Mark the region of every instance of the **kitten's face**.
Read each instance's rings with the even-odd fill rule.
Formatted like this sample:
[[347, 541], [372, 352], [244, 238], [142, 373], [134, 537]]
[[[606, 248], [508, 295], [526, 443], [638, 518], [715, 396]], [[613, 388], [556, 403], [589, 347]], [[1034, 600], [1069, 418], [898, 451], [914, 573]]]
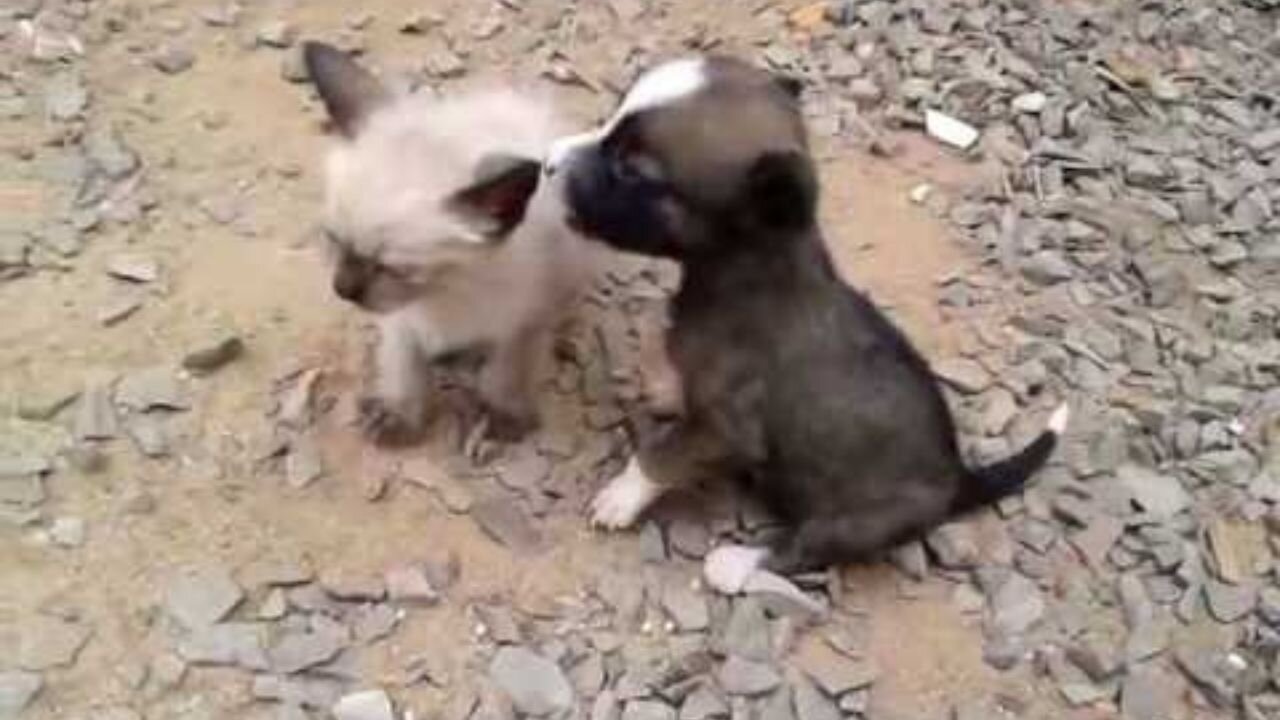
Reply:
[[484, 261], [521, 222], [540, 177], [540, 162], [495, 152], [464, 163], [457, 143], [467, 141], [435, 127], [424, 103], [390, 95], [377, 80], [342, 53], [325, 45], [307, 44], [305, 55], [312, 78], [342, 139], [332, 150], [327, 163], [324, 233], [334, 257], [333, 292], [372, 313], [388, 313], [447, 288], [451, 278], [471, 263]]

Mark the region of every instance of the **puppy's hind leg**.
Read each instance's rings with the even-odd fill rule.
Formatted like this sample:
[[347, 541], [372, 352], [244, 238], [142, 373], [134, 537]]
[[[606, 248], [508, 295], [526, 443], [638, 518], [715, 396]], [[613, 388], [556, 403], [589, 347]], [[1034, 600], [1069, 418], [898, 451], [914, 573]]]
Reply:
[[373, 392], [359, 401], [360, 422], [363, 430], [370, 439], [385, 444], [410, 442], [420, 437], [426, 423], [427, 374], [413, 329], [408, 323], [392, 319], [382, 323], [379, 328], [379, 339], [376, 354], [376, 374]]
[[782, 538], [762, 563], [763, 567], [782, 576], [824, 570], [831, 566], [866, 560], [928, 526], [945, 515], [944, 511], [929, 505], [900, 498], [882, 508], [868, 508], [851, 515], [821, 515], [804, 520], [793, 532]]

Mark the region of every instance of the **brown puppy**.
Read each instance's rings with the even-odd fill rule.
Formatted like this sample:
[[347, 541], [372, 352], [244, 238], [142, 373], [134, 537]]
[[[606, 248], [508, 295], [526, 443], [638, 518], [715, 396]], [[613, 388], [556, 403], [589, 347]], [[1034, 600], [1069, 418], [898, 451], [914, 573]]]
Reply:
[[613, 116], [598, 130], [558, 142], [545, 167], [564, 181], [572, 226], [616, 248], [675, 258], [685, 271], [673, 304], [669, 347], [682, 380], [687, 412], [678, 428], [643, 441], [637, 459], [597, 497], [594, 522], [607, 527], [627, 527], [673, 482], [685, 481], [690, 472], [730, 473], [743, 479], [786, 524], [787, 530], [770, 548], [721, 547], [707, 558], [706, 577], [717, 589], [734, 593], [759, 563], [779, 573], [806, 571], [857, 559], [923, 532], [954, 515], [1017, 490], [1048, 457], [1068, 419], [1065, 405], [1055, 411], [1045, 432], [1021, 453], [986, 468], [968, 469], [961, 460], [951, 415], [926, 362], [884, 315], [837, 276], [815, 219], [819, 188], [793, 83], [731, 58], [693, 58], [660, 65], [637, 80]]

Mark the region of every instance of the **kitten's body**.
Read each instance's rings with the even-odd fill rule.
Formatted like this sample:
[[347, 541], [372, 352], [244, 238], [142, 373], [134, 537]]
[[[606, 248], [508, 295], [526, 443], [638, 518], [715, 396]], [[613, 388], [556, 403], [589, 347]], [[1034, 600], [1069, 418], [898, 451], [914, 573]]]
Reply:
[[[327, 161], [325, 226], [339, 253], [335, 291], [374, 314], [381, 332], [375, 390], [361, 405], [367, 428], [378, 439], [416, 435], [425, 417], [427, 363], [462, 350], [483, 349], [488, 357], [480, 375], [480, 391], [490, 410], [516, 434], [535, 420], [531, 382], [554, 325], [593, 271], [595, 253], [565, 227], [559, 193], [537, 185], [536, 161], [562, 130], [547, 104], [504, 90], [475, 91], [446, 99], [413, 95], [397, 97], [369, 84], [371, 75], [349, 77], [342, 73], [361, 72], [349, 60], [322, 54], [312, 65], [323, 75], [326, 63], [339, 63], [330, 80], [316, 82], [345, 138], [332, 147]], [[363, 83], [353, 99], [333, 96], [347, 86]], [[343, 117], [351, 101], [363, 108], [353, 117]], [[524, 182], [522, 162], [533, 166], [532, 181]]]

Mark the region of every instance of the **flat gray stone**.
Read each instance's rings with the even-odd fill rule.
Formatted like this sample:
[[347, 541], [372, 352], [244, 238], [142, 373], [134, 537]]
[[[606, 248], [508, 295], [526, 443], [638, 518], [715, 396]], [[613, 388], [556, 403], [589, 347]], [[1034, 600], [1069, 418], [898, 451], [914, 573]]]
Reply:
[[[760, 705], [758, 716], [758, 720], [796, 720], [792, 694], [790, 688], [783, 686], [766, 698]], [[732, 720], [749, 720], [757, 715], [750, 712], [744, 698], [734, 698], [731, 716]]]
[[735, 602], [721, 638], [723, 653], [759, 662], [766, 662], [773, 659], [770, 622], [766, 616], [763, 604], [755, 598], [745, 597]]
[[984, 366], [973, 360], [961, 357], [956, 357], [942, 360], [934, 364], [932, 369], [937, 378], [960, 393], [968, 395], [981, 393], [989, 387], [992, 381], [991, 374]]
[[818, 687], [830, 697], [838, 697], [848, 692], [870, 686], [878, 678], [878, 668], [870, 658], [851, 658], [836, 651], [827, 644], [816, 639], [812, 639], [801, 647], [794, 660], [797, 666], [816, 683]]
[[138, 415], [127, 419], [125, 429], [129, 436], [133, 441], [139, 452], [149, 458], [158, 458], [167, 457], [171, 450], [171, 441], [167, 426], [158, 418], [152, 415]]
[[729, 718], [730, 710], [726, 700], [718, 694], [712, 686], [704, 683], [700, 685], [684, 699], [679, 712], [679, 720], [713, 720], [719, 718]]
[[1183, 687], [1174, 676], [1156, 667], [1149, 665], [1144, 665], [1131, 670], [1123, 683], [1121, 691], [1121, 716], [1126, 720], [1167, 720], [1173, 716]]
[[1235, 623], [1252, 612], [1257, 602], [1257, 589], [1251, 585], [1233, 585], [1209, 579], [1204, 586], [1204, 596], [1210, 615], [1221, 623]]
[[567, 712], [574, 705], [574, 691], [558, 664], [523, 647], [506, 646], [499, 649], [489, 667], [489, 677], [511, 701], [518, 712], [538, 717]]
[[117, 384], [115, 396], [116, 403], [122, 407], [141, 412], [157, 409], [172, 410], [187, 410], [190, 406], [186, 389], [172, 368], [165, 366], [157, 366], [125, 375]]
[[794, 707], [797, 720], [842, 720], [842, 713], [833, 700], [816, 687], [814, 683], [802, 676], [794, 677], [792, 682]]
[[782, 680], [776, 669], [770, 665], [737, 657], [731, 656], [718, 669], [716, 675], [721, 687], [731, 696], [759, 696], [771, 692], [780, 686]]
[[1059, 252], [1052, 250], [1040, 250], [1022, 261], [1020, 269], [1025, 278], [1035, 284], [1045, 286], [1064, 282], [1074, 277], [1074, 267]]
[[414, 565], [402, 565], [387, 570], [383, 575], [389, 598], [392, 602], [404, 605], [429, 606], [437, 604], [442, 598], [422, 567]]
[[169, 582], [165, 595], [165, 605], [169, 614], [186, 628], [194, 630], [220, 622], [236, 608], [244, 598], [243, 591], [223, 566], [209, 566], [201, 568], [190, 568], [179, 571]]
[[46, 115], [51, 119], [59, 121], [69, 121], [79, 118], [88, 107], [90, 98], [89, 92], [79, 74], [73, 71], [66, 71], [56, 75], [46, 82], [44, 90], [45, 96], [44, 105]]
[[334, 704], [331, 711], [335, 720], [397, 720], [389, 697], [383, 690], [368, 690], [345, 695]]
[[83, 518], [65, 516], [54, 519], [49, 528], [49, 537], [54, 544], [66, 548], [78, 548], [84, 544], [86, 536], [86, 524]]
[[75, 437], [79, 440], [107, 440], [115, 437], [118, 433], [118, 421], [111, 399], [111, 391], [106, 383], [92, 382], [87, 385], [81, 394], [73, 425]]
[[1117, 478], [1121, 485], [1128, 490], [1136, 504], [1144, 511], [1159, 519], [1171, 518], [1189, 507], [1191, 503], [1190, 497], [1176, 477], [1161, 474], [1139, 465], [1127, 464], [1116, 469]]
[[360, 607], [355, 614], [353, 629], [355, 638], [362, 643], [371, 643], [391, 635], [401, 618], [400, 612], [388, 604], [380, 603], [372, 603]]
[[303, 707], [319, 711], [329, 711], [342, 696], [342, 682], [331, 678], [313, 677], [284, 677], [257, 673], [252, 680], [251, 693], [255, 699], [278, 702], [286, 706]]
[[[124, 143], [114, 126], [107, 124], [101, 124], [94, 127], [84, 139], [84, 147], [89, 158], [104, 175], [113, 180], [120, 180], [130, 175], [141, 165], [136, 153]], [[158, 266], [155, 275], [149, 280], [138, 280], [142, 282], [152, 282], [158, 275]]]
[[529, 551], [541, 545], [542, 539], [541, 534], [517, 504], [507, 497], [496, 497], [484, 501], [473, 503], [469, 513], [484, 533], [496, 542], [510, 549], [518, 551]]
[[177, 645], [177, 653], [185, 662], [194, 665], [229, 666], [235, 665], [254, 671], [266, 671], [270, 665], [263, 649], [263, 628], [253, 623], [228, 622], [195, 628]]
[[1043, 617], [1046, 606], [1040, 589], [1030, 580], [1018, 573], [1014, 572], [992, 592], [988, 599], [990, 612], [989, 618], [993, 631], [1003, 635], [1013, 635], [1025, 633], [1037, 624]]
[[43, 681], [40, 674], [18, 670], [0, 671], [0, 719], [7, 720], [19, 718], [24, 710], [31, 704], [43, 688]]
[[346, 602], [378, 602], [387, 597], [387, 588], [383, 576], [356, 570], [336, 569], [322, 570], [319, 577], [319, 583], [326, 593], [335, 599]]
[[622, 713], [622, 720], [676, 720], [677, 715], [675, 709], [665, 703], [654, 700], [634, 700], [627, 703]]
[[330, 661], [337, 657], [348, 645], [347, 639], [338, 633], [327, 630], [315, 630], [304, 632], [295, 632], [284, 635], [268, 651], [269, 664], [274, 672], [288, 674], [302, 671]]
[[158, 280], [160, 275], [159, 265], [155, 259], [145, 254], [133, 252], [113, 255], [107, 261], [106, 270], [108, 274], [119, 279], [140, 283], [149, 283]]
[[684, 584], [673, 583], [665, 587], [662, 598], [662, 605], [664, 610], [674, 623], [680, 632], [698, 632], [706, 630], [710, 622], [709, 612], [706, 599], [703, 595]]
[[44, 615], [34, 615], [24, 620], [17, 629], [18, 641], [16, 659], [18, 667], [30, 671], [43, 671], [51, 668], [66, 667], [74, 664], [79, 653], [88, 642], [92, 633], [91, 629], [83, 624]]
[[195, 64], [196, 58], [194, 52], [184, 45], [174, 44], [166, 44], [157, 50], [151, 57], [151, 63], [158, 70], [166, 74], [172, 75], [182, 73], [189, 69]]

